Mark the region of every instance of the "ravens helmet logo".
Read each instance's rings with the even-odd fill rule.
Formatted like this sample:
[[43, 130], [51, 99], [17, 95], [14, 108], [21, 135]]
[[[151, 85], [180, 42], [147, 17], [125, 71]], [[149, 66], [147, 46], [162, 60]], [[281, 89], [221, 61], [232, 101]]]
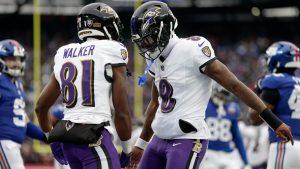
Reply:
[[159, 16], [160, 12], [161, 14], [161, 8], [157, 7], [156, 7], [154, 8], [153, 8], [146, 12], [143, 17], [143, 22], [142, 31], [144, 32], [148, 29], [150, 25], [155, 24], [156, 24], [156, 17]]
[[115, 15], [116, 14], [112, 8], [108, 6], [105, 6], [101, 8], [100, 11], [100, 12], [104, 12], [110, 14], [111, 15]]

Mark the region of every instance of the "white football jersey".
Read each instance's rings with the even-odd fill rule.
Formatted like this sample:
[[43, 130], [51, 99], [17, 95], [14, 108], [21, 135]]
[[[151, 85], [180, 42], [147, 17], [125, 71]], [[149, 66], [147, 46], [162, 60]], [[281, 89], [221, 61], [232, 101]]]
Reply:
[[76, 123], [97, 124], [106, 121], [111, 121], [112, 117], [110, 101], [111, 93], [112, 67], [111, 65], [126, 65], [128, 61], [128, 56], [126, 47], [119, 42], [107, 40], [102, 40], [90, 39], [83, 43], [73, 43], [59, 48], [55, 57], [54, 73], [56, 78], [60, 85], [63, 101], [65, 106], [64, 111], [64, 120], [69, 120]]
[[[205, 116], [205, 111], [211, 94], [212, 86], [212, 80], [207, 76], [203, 72], [205, 65], [216, 59], [215, 57], [214, 51], [209, 41], [202, 37], [193, 37], [185, 39], [180, 39], [176, 36], [169, 40], [170, 41], [168, 45], [160, 57], [161, 58], [156, 59], [150, 69], [149, 74], [155, 78], [155, 84], [159, 92], [159, 106], [154, 119], [152, 123], [152, 127], [154, 134], [163, 139], [179, 139], [183, 138], [190, 139], [208, 139], [209, 135], [209, 130], [204, 120]], [[179, 126], [179, 120], [181, 119], [193, 125], [197, 130], [197, 132], [184, 133]]]

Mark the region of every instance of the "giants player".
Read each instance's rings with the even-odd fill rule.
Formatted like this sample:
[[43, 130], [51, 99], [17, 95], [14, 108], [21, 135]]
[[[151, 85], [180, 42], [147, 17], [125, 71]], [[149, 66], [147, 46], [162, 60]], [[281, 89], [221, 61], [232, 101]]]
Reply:
[[39, 128], [31, 122], [29, 120], [25, 111], [25, 95], [22, 83], [21, 78], [24, 74], [26, 56], [25, 53], [25, 49], [17, 41], [10, 39], [0, 41], [0, 169], [25, 169], [23, 160], [20, 151], [21, 145], [25, 139], [26, 135], [39, 140], [46, 141], [46, 137], [40, 128]]
[[209, 139], [209, 144], [207, 154], [206, 153], [205, 169], [240, 169], [237, 164], [238, 160], [235, 155], [234, 151], [237, 147], [237, 149], [242, 160], [243, 161], [244, 169], [249, 169], [250, 168], [243, 141], [238, 124], [238, 120], [240, 113], [240, 106], [236, 102], [230, 101], [231, 95], [230, 93], [217, 83], [213, 83], [213, 93], [206, 110], [206, 122], [210, 130], [211, 135]]
[[[292, 146], [283, 142], [269, 129], [269, 137], [270, 145], [268, 163], [267, 169], [293, 169], [300, 168], [300, 129], [300, 78], [294, 76], [297, 68], [300, 68], [299, 49], [296, 45], [290, 42], [280, 41], [272, 44], [266, 51], [267, 57], [267, 66], [270, 73], [260, 80], [258, 86], [261, 91], [260, 96], [265, 103], [274, 113], [276, 115], [291, 127], [295, 140], [295, 145]], [[254, 124], [261, 124], [263, 121], [252, 112], [251, 119]]]

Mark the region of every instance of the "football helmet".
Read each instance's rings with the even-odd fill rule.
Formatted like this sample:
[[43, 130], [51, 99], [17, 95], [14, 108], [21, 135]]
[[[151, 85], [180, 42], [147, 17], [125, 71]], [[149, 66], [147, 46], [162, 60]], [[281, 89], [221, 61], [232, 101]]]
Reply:
[[169, 42], [170, 38], [172, 37], [175, 30], [177, 26], [177, 19], [169, 8], [165, 3], [158, 1], [151, 1], [146, 3], [145, 3], [137, 8], [132, 16], [130, 25], [131, 31], [132, 41], [138, 46], [141, 55], [147, 59], [153, 60], [158, 58]]
[[77, 17], [77, 25], [78, 35], [79, 39], [85, 41], [87, 37], [95, 37], [103, 39], [107, 39], [112, 40], [121, 41], [121, 33], [123, 29], [124, 28], [118, 15], [111, 7], [103, 3], [92, 3], [83, 7], [79, 13]]
[[212, 95], [213, 101], [216, 100], [217, 100], [225, 102], [230, 101], [233, 99], [233, 95], [226, 89], [222, 86], [216, 82], [214, 80], [212, 87]]
[[[11, 39], [6, 39], [8, 40], [4, 40], [0, 41], [0, 70], [1, 72], [9, 74], [10, 76], [17, 77], [22, 76], [24, 75], [25, 63], [26, 56], [25, 54], [25, 50], [21, 44], [20, 46], [20, 43], [16, 41]], [[20, 57], [21, 63], [21, 64], [17, 69], [13, 69], [8, 67], [5, 61], [5, 58], [9, 58], [10, 57]]]
[[269, 72], [275, 73], [278, 69], [295, 68], [300, 68], [299, 48], [294, 44], [290, 42], [284, 41], [280, 41], [272, 44], [266, 51], [267, 61], [267, 65]]

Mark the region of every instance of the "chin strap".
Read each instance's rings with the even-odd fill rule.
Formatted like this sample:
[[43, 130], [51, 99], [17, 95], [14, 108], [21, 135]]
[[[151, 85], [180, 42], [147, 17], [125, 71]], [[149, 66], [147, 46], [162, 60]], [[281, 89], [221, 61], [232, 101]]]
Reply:
[[143, 87], [147, 79], [147, 73], [149, 72], [150, 68], [154, 62], [153, 58], [151, 61], [150, 59], [150, 62], [147, 66], [144, 72], [144, 74], [138, 77], [138, 85], [142, 87]]

